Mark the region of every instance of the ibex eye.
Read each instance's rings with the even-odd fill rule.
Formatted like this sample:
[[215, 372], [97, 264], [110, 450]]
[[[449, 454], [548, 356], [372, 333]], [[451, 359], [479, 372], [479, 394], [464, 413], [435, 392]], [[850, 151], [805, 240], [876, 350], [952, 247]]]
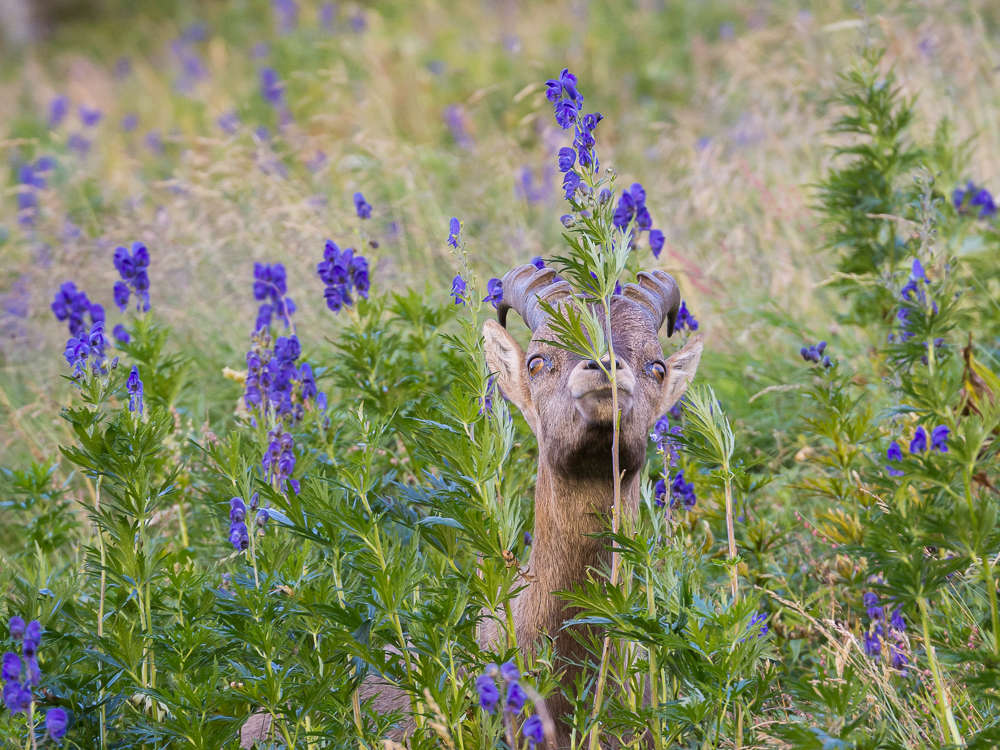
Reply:
[[530, 376], [535, 376], [542, 372], [546, 367], [548, 363], [547, 359], [541, 355], [534, 355], [527, 361], [527, 368]]
[[665, 365], [659, 361], [650, 362], [646, 367], [646, 372], [657, 379], [657, 381], [662, 383], [665, 378], [666, 372]]

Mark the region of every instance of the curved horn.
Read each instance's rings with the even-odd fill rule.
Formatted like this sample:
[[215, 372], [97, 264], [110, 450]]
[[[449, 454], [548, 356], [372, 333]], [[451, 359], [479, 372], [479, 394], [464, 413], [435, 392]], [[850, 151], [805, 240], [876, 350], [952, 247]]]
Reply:
[[677, 284], [670, 275], [660, 270], [654, 270], [650, 272], [640, 272], [637, 276], [637, 283], [626, 284], [623, 291], [623, 296], [637, 303], [647, 311], [656, 325], [658, 330], [666, 320], [668, 336], [672, 335], [681, 300]]
[[555, 271], [550, 268], [537, 269], [534, 265], [527, 264], [513, 268], [501, 278], [502, 298], [497, 311], [499, 323], [506, 327], [507, 312], [512, 309], [519, 314], [531, 330], [534, 331], [545, 321], [546, 315], [538, 303], [540, 299], [550, 304], [554, 304], [559, 300], [572, 294], [571, 288], [566, 280], [559, 279]]

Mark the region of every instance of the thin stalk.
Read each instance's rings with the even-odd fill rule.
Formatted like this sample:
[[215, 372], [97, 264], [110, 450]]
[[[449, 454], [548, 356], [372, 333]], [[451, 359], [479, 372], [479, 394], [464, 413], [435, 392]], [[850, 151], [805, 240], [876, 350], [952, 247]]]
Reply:
[[724, 476], [725, 503], [729, 558], [732, 562], [730, 567], [731, 585], [731, 590], [734, 602], [739, 599], [738, 586], [738, 571], [736, 561], [737, 551], [735, 537], [733, 500], [731, 475], [727, 461], [723, 466]]
[[[620, 417], [617, 388], [617, 375], [616, 358], [613, 341], [610, 307], [609, 301], [606, 297], [603, 301], [610, 365], [609, 379], [611, 384], [613, 423], [612, 450], [613, 485], [612, 530], [614, 534], [618, 533], [620, 523], [621, 503], [621, 479], [619, 449]], [[603, 699], [604, 686], [607, 678], [610, 649], [610, 636], [605, 636], [602, 647], [602, 653], [591, 717], [593, 721], [590, 735], [589, 746], [590, 750], [599, 750], [600, 726], [598, 719]], [[612, 555], [612, 561], [610, 583], [612, 587], [617, 586], [620, 561], [619, 553], [615, 551]]]
[[[106, 551], [103, 530], [98, 524], [98, 541], [101, 566], [99, 602], [97, 624], [97, 636], [99, 643], [103, 637], [103, 624], [106, 593]], [[105, 692], [103, 677], [102, 661], [98, 660], [97, 666], [99, 675], [99, 699], [100, 705], [99, 724], [100, 744], [101, 750], [105, 750], [107, 739]], [[100, 511], [100, 494], [103, 475], [97, 477], [95, 496], [95, 513]]]
[[963, 744], [945, 688], [934, 648], [930, 638], [928, 606], [925, 597], [918, 597], [917, 602], [920, 612], [923, 637], [926, 652], [934, 680], [938, 707], [941, 713], [942, 729], [951, 734], [952, 744], [959, 745]]
[[29, 742], [31, 750], [37, 750], [37, 743], [34, 720], [34, 699], [29, 700], [28, 713], [28, 729], [29, 739], [26, 743], [26, 750], [29, 746]]
[[[357, 687], [352, 694], [352, 712], [355, 726], [357, 733], [359, 739], [363, 739], [364, 735], [359, 693], [359, 689]], [[346, 600], [343, 591], [343, 586], [340, 571], [340, 561], [339, 552], [335, 552], [333, 569], [334, 581], [336, 586], [338, 601], [342, 607], [346, 607]], [[348, 665], [351, 665], [351, 658], [347, 657]]]
[[[651, 644], [647, 649], [649, 674], [650, 699], [653, 706], [659, 705], [658, 667], [655, 649]], [[651, 619], [655, 616], [655, 599], [652, 584], [652, 565], [646, 564], [646, 581], [647, 613]], [[650, 720], [655, 750], [660, 750], [663, 746], [662, 727], [658, 717], [652, 717]]]
[[[993, 565], [988, 555], [981, 555], [979, 560], [982, 568], [982, 573], [987, 592], [991, 615], [991, 623], [993, 634], [993, 655], [1000, 655], [1000, 609], [998, 609], [998, 602], [996, 586], [993, 576]], [[970, 522], [974, 529], [976, 526], [976, 515], [971, 486], [973, 465], [969, 464], [964, 474], [964, 492], [970, 515]]]
[[177, 505], [179, 528], [182, 546], [186, 549], [189, 545], [189, 538], [183, 501], [179, 501]]

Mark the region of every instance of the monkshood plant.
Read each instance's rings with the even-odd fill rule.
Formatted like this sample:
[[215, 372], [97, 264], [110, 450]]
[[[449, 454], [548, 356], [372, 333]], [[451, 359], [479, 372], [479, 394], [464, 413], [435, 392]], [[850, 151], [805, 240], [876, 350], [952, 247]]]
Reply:
[[[845, 741], [868, 742], [882, 736], [908, 746], [917, 736], [929, 744], [987, 746], [996, 742], [998, 653], [997, 556], [1000, 552], [997, 529], [998, 499], [994, 484], [1000, 409], [996, 358], [990, 290], [995, 272], [983, 270], [983, 254], [996, 253], [995, 207], [988, 192], [969, 183], [953, 190], [950, 201], [931, 173], [916, 168], [941, 162], [915, 151], [904, 210], [872, 219], [860, 203], [849, 209], [827, 191], [823, 202], [829, 220], [858, 234], [855, 250], [885, 242], [886, 222], [899, 239], [892, 252], [879, 255], [841, 289], [860, 310], [874, 296], [886, 302], [879, 327], [881, 342], [865, 371], [850, 366], [822, 342], [800, 351], [807, 364], [808, 432], [813, 438], [802, 488], [828, 503], [817, 515], [816, 536], [827, 541], [826, 552], [851, 594], [840, 609], [852, 634], [848, 672], [841, 657], [838, 668], [847, 690], [823, 692], [809, 687], [820, 675], [807, 675], [800, 688], [803, 699], [822, 707], [820, 725], [810, 729]], [[870, 104], [884, 96], [883, 82], [871, 73], [851, 76], [853, 112], [846, 119], [862, 119]], [[869, 132], [876, 142], [892, 142], [911, 107], [890, 97], [880, 104], [880, 123]], [[866, 680], [891, 698], [871, 717], [854, 685]], [[894, 162], [865, 170], [866, 185], [896, 179]], [[843, 171], [836, 176], [842, 195], [861, 186]], [[955, 161], [946, 143], [938, 143], [937, 160]], [[788, 726], [786, 738], [805, 738], [802, 726]], [[830, 640], [838, 629], [824, 627]]]

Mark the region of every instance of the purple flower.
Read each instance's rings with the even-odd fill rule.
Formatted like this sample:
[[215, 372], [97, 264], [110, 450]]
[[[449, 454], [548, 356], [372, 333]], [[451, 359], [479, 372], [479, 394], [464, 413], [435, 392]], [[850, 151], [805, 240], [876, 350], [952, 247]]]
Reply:
[[649, 236], [649, 240], [650, 248], [654, 255], [654, 257], [658, 257], [665, 243], [665, 237], [663, 232], [658, 229], [651, 229]]
[[480, 701], [480, 707], [491, 713], [494, 711], [499, 700], [499, 692], [493, 677], [487, 674], [482, 674], [477, 679], [475, 685]]
[[903, 457], [901, 449], [897, 441], [893, 441], [887, 451], [887, 459], [891, 461], [901, 461]]
[[658, 507], [665, 507], [666, 485], [665, 480], [661, 478], [654, 484], [654, 504]]
[[875, 632], [866, 632], [864, 639], [864, 646], [866, 654], [870, 657], [875, 657], [879, 655], [881, 651], [881, 645], [879, 635]]
[[42, 629], [38, 620], [31, 620], [26, 627], [24, 638], [22, 645], [22, 652], [25, 657], [33, 657], [41, 643]]
[[964, 188], [957, 188], [952, 195], [954, 205], [960, 214], [968, 213], [971, 208], [975, 207], [979, 209], [978, 218], [987, 218], [996, 214], [997, 208], [994, 199], [987, 189], [978, 187], [970, 180]]
[[945, 425], [940, 425], [932, 429], [931, 436], [931, 450], [937, 450], [943, 453], [948, 452], [947, 440], [951, 430]]
[[121, 324], [117, 324], [112, 331], [113, 336], [120, 344], [128, 344], [130, 340], [130, 336], [126, 328]]
[[242, 521], [231, 523], [229, 534], [229, 540], [235, 550], [240, 551], [247, 549], [249, 545], [249, 536], [246, 524]]
[[894, 629], [901, 632], [906, 630], [906, 625], [903, 617], [901, 608], [896, 607], [893, 611], [890, 620], [890, 626]]
[[273, 106], [277, 107], [283, 103], [283, 99], [284, 87], [276, 71], [272, 68], [263, 68], [260, 72], [260, 89], [262, 97]]
[[463, 304], [465, 303], [464, 298], [467, 288], [466, 282], [462, 279], [461, 275], [456, 275], [453, 280], [452, 285], [452, 289], [450, 294], [454, 299], [456, 305]]
[[530, 260], [531, 264], [535, 266], [539, 270], [546, 268], [545, 263], [541, 256], [536, 256]]
[[500, 279], [494, 277], [489, 280], [487, 284], [487, 294], [482, 301], [489, 301], [496, 309], [503, 298], [503, 294], [502, 283]]
[[686, 306], [686, 302], [682, 300], [675, 323], [675, 330], [682, 331], [686, 328], [692, 332], [697, 331], [699, 327], [699, 323], [695, 317], [690, 313]]
[[923, 426], [918, 426], [913, 438], [910, 443], [909, 450], [911, 454], [921, 453], [927, 450], [927, 434]]
[[518, 682], [514, 681], [509, 683], [505, 704], [505, 709], [513, 713], [517, 713], [522, 710], [527, 699], [527, 695]]
[[571, 200], [581, 184], [581, 176], [575, 171], [568, 171], [563, 178], [563, 186], [566, 200]]
[[131, 413], [137, 411], [141, 415], [143, 412], [143, 394], [144, 388], [138, 372], [137, 366], [133, 366], [126, 382], [126, 389], [129, 394], [129, 409]]
[[9, 623], [9, 629], [11, 638], [16, 641], [20, 641], [24, 637], [26, 625], [24, 619], [16, 615], [10, 618]]
[[69, 101], [67, 97], [61, 95], [56, 97], [51, 101], [49, 111], [49, 128], [53, 129], [59, 126], [65, 118], [69, 110]]
[[294, 30], [298, 23], [298, 6], [295, 0], [273, 0], [272, 6], [279, 27], [281, 31], [286, 33]]
[[58, 707], [47, 710], [45, 718], [46, 731], [52, 740], [59, 743], [66, 734], [68, 723], [68, 717], [65, 710]]
[[531, 546], [533, 543], [533, 534], [529, 531], [525, 531], [523, 537], [523, 541], [525, 546]]
[[461, 223], [456, 217], [452, 217], [449, 222], [449, 235], [447, 240], [447, 244], [457, 249], [459, 241], [459, 236], [461, 229]]
[[558, 151], [558, 166], [560, 172], [567, 172], [574, 167], [576, 160], [576, 152], [573, 148], [563, 147]]
[[230, 512], [229, 516], [231, 522], [239, 522], [245, 520], [246, 507], [242, 497], [233, 497], [230, 501]]
[[3, 691], [3, 700], [11, 714], [27, 713], [31, 700], [31, 693], [29, 689], [16, 681], [10, 681], [5, 684]]
[[620, 197], [614, 212], [613, 219], [614, 226], [623, 230], [629, 223], [635, 214], [636, 205], [634, 200], [629, 192], [623, 192]]
[[85, 106], [80, 106], [78, 111], [82, 124], [86, 127], [93, 127], [99, 122], [102, 117], [102, 112], [96, 108], [89, 108]]
[[520, 673], [516, 665], [512, 661], [507, 661], [500, 665], [500, 673], [502, 678], [507, 682], [512, 682], [518, 680], [520, 676]]
[[21, 661], [17, 654], [12, 652], [8, 652], [4, 654], [0, 671], [3, 681], [8, 682], [18, 680], [21, 674]]
[[684, 471], [678, 471], [671, 484], [671, 507], [675, 507], [679, 499], [683, 501], [684, 507], [689, 510], [693, 508], [697, 501], [693, 483], [684, 481]]
[[361, 192], [355, 192], [353, 198], [355, 209], [358, 217], [362, 219], [367, 219], [371, 217], [372, 211], [372, 207], [365, 199]]
[[536, 714], [528, 718], [523, 725], [521, 729], [523, 737], [527, 738], [531, 747], [543, 741], [544, 737], [544, 731], [542, 722], [539, 716]]
[[552, 79], [546, 82], [547, 89], [546, 96], [554, 106], [556, 122], [564, 129], [571, 127], [576, 121], [579, 110], [583, 107], [583, 97], [576, 88], [577, 78], [565, 68], [557, 79]]
[[217, 126], [225, 133], [231, 135], [237, 132], [240, 123], [238, 115], [235, 111], [230, 110], [222, 115], [217, 120]]

